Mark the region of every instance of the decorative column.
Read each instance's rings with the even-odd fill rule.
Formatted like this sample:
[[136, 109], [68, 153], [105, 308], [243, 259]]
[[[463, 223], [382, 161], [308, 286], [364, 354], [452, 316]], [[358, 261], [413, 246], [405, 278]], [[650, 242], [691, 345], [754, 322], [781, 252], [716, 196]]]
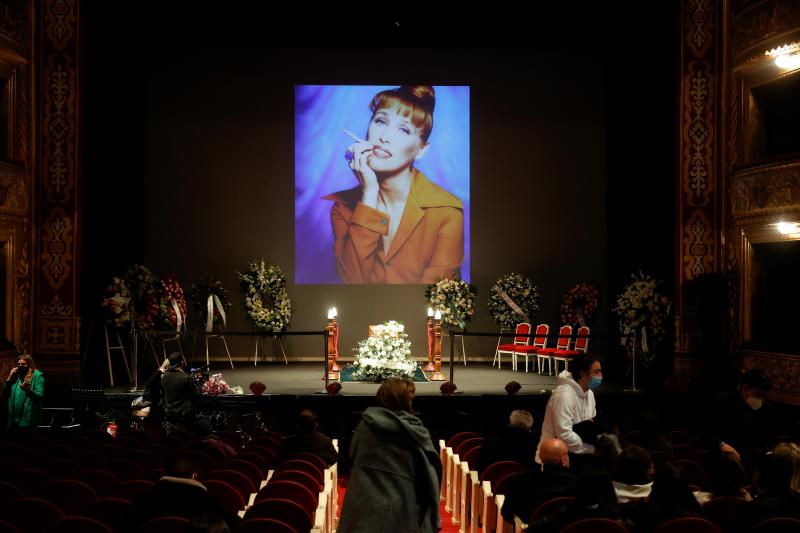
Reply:
[[679, 162], [677, 196], [677, 252], [675, 303], [675, 351], [674, 372], [678, 377], [697, 378], [702, 373], [703, 365], [700, 352], [702, 341], [697, 298], [693, 289], [699, 276], [720, 271], [720, 230], [722, 223], [722, 191], [719, 166], [720, 152], [720, 91], [723, 68], [721, 54], [723, 9], [721, 0], [683, 0], [681, 4], [680, 77]]
[[433, 309], [429, 307], [427, 313], [427, 333], [428, 355], [428, 361], [422, 370], [425, 372], [434, 372], [435, 368], [433, 362], [434, 342], [433, 319]]
[[434, 372], [429, 379], [432, 381], [448, 381], [441, 371], [441, 340], [442, 334], [441, 321], [441, 313], [438, 309], [435, 313], [433, 320], [433, 345], [434, 367]]
[[328, 380], [339, 380], [340, 376], [341, 368], [337, 365], [336, 361], [338, 357], [338, 341], [339, 327], [337, 319], [337, 311], [335, 307], [329, 310], [327, 318], [328, 322], [326, 328], [328, 332], [328, 344], [327, 348], [328, 366]]
[[79, 252], [80, 227], [78, 222], [79, 204], [79, 97], [79, 0], [38, 0], [39, 21], [38, 42], [41, 75], [38, 81], [38, 158], [35, 227], [37, 248], [34, 266], [34, 353], [41, 358], [50, 375], [60, 381], [69, 383], [77, 379], [80, 365]]

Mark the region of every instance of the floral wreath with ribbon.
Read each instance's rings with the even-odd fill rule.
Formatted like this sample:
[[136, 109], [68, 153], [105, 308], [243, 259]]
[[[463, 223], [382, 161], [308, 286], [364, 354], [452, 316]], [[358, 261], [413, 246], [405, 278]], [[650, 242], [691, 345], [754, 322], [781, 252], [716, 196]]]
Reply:
[[578, 283], [563, 294], [560, 310], [560, 315], [562, 324], [585, 326], [588, 321], [593, 317], [596, 312], [598, 307], [599, 291], [595, 285], [591, 283]]
[[[637, 349], [639, 362], [645, 367], [651, 366], [655, 361], [657, 354], [654, 348], [663, 341], [666, 334], [666, 326], [671, 304], [667, 296], [660, 293], [658, 289], [662, 282], [641, 271], [631, 275], [632, 280], [617, 297], [617, 306], [612, 310], [618, 317], [620, 333], [631, 337], [622, 338], [622, 344], [631, 348], [634, 342]], [[632, 357], [632, 349], [627, 351]]]
[[109, 285], [107, 285], [104, 291], [104, 298], [101, 303], [101, 308], [103, 308], [106, 322], [113, 325], [118, 328], [122, 327], [129, 323], [131, 318], [130, 309], [131, 295], [127, 285], [124, 279], [115, 276]]
[[207, 332], [211, 332], [215, 324], [220, 324], [225, 327], [227, 319], [227, 312], [232, 306], [228, 292], [221, 281], [217, 280], [212, 275], [204, 275], [196, 282], [191, 285], [189, 293], [189, 299], [202, 324], [205, 326]]
[[441, 312], [442, 325], [464, 329], [474, 313], [475, 303], [477, 296], [477, 287], [460, 279], [457, 275], [451, 278], [445, 278], [426, 288], [425, 295], [430, 307]]
[[125, 281], [130, 293], [131, 310], [135, 319], [135, 326], [140, 330], [151, 330], [155, 328], [157, 318], [160, 312], [158, 295], [159, 279], [144, 265], [134, 265], [128, 269], [125, 275]]
[[515, 273], [510, 273], [497, 280], [490, 290], [488, 308], [496, 323], [503, 329], [513, 329], [517, 323], [524, 321], [530, 323], [536, 316], [540, 309], [540, 297], [537, 286], [529, 279]]
[[168, 329], [174, 329], [179, 332], [185, 326], [187, 307], [184, 292], [174, 273], [172, 273], [160, 281], [159, 302], [159, 316], [161, 323], [161, 327]]
[[291, 302], [286, 290], [286, 277], [278, 265], [271, 264], [267, 265], [263, 258], [251, 262], [247, 271], [238, 274], [242, 291], [245, 297], [245, 305], [248, 317], [260, 333], [277, 333], [285, 330], [288, 326], [291, 316]]

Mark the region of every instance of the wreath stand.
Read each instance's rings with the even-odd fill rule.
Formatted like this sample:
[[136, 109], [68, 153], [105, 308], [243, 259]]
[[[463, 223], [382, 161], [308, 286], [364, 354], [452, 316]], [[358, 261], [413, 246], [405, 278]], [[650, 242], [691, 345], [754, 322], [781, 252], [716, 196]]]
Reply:
[[231, 357], [222, 326], [220, 326], [219, 331], [215, 333], [207, 330], [205, 332], [205, 344], [206, 366], [210, 366], [209, 353], [209, 339], [220, 339], [224, 347], [230, 363], [231, 369], [233, 369], [234, 365]]
[[633, 344], [631, 355], [632, 383], [630, 388], [623, 389], [624, 392], [639, 392], [643, 389], [638, 389], [636, 386], [636, 357], [637, 353], [636, 336], [635, 329], [632, 334]]
[[[222, 342], [229, 360], [232, 370], [234, 366], [224, 334], [224, 329], [226, 322], [226, 317], [223, 305], [217, 295], [213, 294], [208, 296], [207, 303], [208, 312], [206, 318], [206, 326], [204, 334], [205, 342], [206, 366], [210, 368], [209, 349], [209, 339], [220, 339]], [[219, 331], [215, 334], [213, 330], [214, 322], [214, 311], [215, 305], [218, 310], [222, 322], [219, 326]]]
[[[282, 335], [279, 333], [272, 333], [273, 341], [277, 340], [279, 345], [286, 365], [288, 365], [288, 361], [283, 344], [281, 339]], [[254, 355], [254, 366], [257, 366], [258, 356], [259, 340], [262, 335], [261, 333], [256, 334], [256, 339]], [[268, 334], [262, 334], [265, 336]]]
[[111, 351], [120, 351], [124, 362], [129, 381], [132, 382], [133, 380], [126, 353], [118, 328], [114, 328], [114, 335], [116, 338], [116, 345], [110, 345], [109, 323], [104, 323], [105, 344], [106, 350], [110, 382], [110, 386], [114, 386]]
[[457, 336], [460, 340], [462, 355], [464, 366], [467, 366], [465, 347], [464, 338], [463, 334], [457, 333], [453, 333], [452, 337], [448, 335], [447, 338], [453, 339], [454, 345], [457, 345], [455, 339]]

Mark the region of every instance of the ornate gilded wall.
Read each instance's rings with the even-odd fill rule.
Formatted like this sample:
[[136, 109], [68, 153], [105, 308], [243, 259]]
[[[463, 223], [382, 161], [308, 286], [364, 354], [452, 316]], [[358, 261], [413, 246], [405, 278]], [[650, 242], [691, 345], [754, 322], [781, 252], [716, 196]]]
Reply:
[[679, 155], [677, 214], [677, 232], [678, 262], [675, 301], [675, 374], [691, 378], [698, 376], [701, 364], [699, 351], [702, 340], [697, 311], [697, 304], [689, 290], [689, 285], [701, 275], [717, 272], [720, 267], [720, 231], [722, 189], [720, 185], [719, 153], [720, 89], [723, 68], [720, 63], [722, 0], [683, 0], [681, 13], [682, 31], [679, 54], [680, 92]]
[[0, 160], [0, 240], [4, 247], [6, 299], [0, 303], [5, 309], [5, 340], [9, 342], [0, 354], [0, 374], [17, 359], [15, 350], [32, 350], [32, 324], [30, 312], [32, 300], [32, 273], [31, 264], [32, 250], [31, 213], [35, 148], [32, 144], [33, 133], [32, 78], [33, 65], [32, 56], [32, 8], [30, 2], [9, 0], [0, 6], [0, 68], [4, 82], [4, 88], [2, 101], [4, 122], [0, 126], [6, 130], [8, 142], [2, 149]]
[[39, 0], [38, 41], [40, 58], [39, 97], [39, 173], [37, 186], [36, 225], [37, 258], [34, 333], [34, 350], [47, 359], [51, 372], [66, 380], [77, 377], [80, 360], [80, 326], [78, 293], [79, 273], [79, 122], [79, 0]]

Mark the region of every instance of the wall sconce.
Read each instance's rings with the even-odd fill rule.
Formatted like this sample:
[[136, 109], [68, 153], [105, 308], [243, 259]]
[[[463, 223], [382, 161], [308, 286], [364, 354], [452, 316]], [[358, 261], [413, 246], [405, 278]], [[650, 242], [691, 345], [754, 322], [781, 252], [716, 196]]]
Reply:
[[786, 70], [792, 70], [800, 68], [800, 42], [794, 42], [765, 52], [765, 55], [773, 58], [776, 65], [780, 68]]
[[777, 231], [783, 235], [787, 235], [800, 234], [800, 225], [796, 222], [779, 222], [776, 224]]

